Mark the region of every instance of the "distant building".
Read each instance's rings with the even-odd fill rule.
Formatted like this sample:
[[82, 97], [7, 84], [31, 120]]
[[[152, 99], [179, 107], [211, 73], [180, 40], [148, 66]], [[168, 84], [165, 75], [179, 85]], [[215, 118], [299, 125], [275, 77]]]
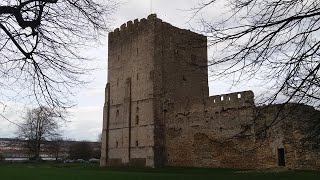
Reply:
[[14, 158], [27, 157], [26, 149], [25, 145], [25, 141], [17, 139], [11, 138], [0, 138], [0, 154], [7, 158]]
[[282, 166], [293, 168], [320, 168], [320, 157], [319, 144], [310, 131], [315, 123], [319, 122], [320, 112], [309, 106], [298, 104], [276, 105], [261, 107], [256, 107], [254, 103], [254, 95], [252, 91], [238, 92], [209, 97], [208, 88], [207, 53], [207, 38], [202, 35], [186, 30], [175, 27], [159, 19], [155, 15], [151, 15], [146, 19], [136, 20], [128, 22], [109, 34], [108, 67], [108, 81], [105, 92], [105, 101], [103, 117], [103, 134], [101, 166], [107, 166], [127, 165], [152, 167], [171, 166], [209, 167], [256, 168], [270, 168]]
[[[18, 139], [8, 138], [0, 138], [0, 154], [1, 154], [6, 158], [29, 158], [29, 154], [27, 145], [27, 141]], [[59, 150], [59, 158], [66, 158], [69, 154], [69, 150], [71, 145], [80, 141], [63, 141], [59, 144], [62, 146], [58, 149], [54, 149], [55, 151]], [[53, 150], [50, 150], [50, 143], [53, 141], [46, 141], [42, 143], [42, 149], [39, 155], [43, 158], [55, 158], [55, 154], [54, 154]], [[98, 151], [101, 147], [101, 146], [100, 142], [86, 142], [89, 143], [92, 148], [93, 151]]]

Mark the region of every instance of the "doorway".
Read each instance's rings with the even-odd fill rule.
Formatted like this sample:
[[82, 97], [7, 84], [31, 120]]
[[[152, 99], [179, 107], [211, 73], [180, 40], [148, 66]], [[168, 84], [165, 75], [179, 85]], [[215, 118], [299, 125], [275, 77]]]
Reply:
[[278, 148], [278, 166], [285, 166], [285, 153], [284, 148]]

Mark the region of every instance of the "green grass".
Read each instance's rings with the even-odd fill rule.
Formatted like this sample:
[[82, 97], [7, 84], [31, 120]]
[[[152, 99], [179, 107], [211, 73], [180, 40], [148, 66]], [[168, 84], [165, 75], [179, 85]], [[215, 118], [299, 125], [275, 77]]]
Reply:
[[268, 179], [273, 180], [277, 179], [284, 180], [296, 180], [320, 179], [320, 172], [318, 171], [252, 171], [228, 169], [211, 169], [189, 168], [171, 168], [151, 169], [143, 168], [145, 169], [131, 168], [99, 168], [97, 165], [87, 164], [12, 164], [0, 164], [0, 180], [108, 180], [106, 179], [115, 180], [123, 180], [127, 179], [138, 180], [207, 180], [221, 179], [242, 180], [252, 179], [257, 180], [264, 180]]

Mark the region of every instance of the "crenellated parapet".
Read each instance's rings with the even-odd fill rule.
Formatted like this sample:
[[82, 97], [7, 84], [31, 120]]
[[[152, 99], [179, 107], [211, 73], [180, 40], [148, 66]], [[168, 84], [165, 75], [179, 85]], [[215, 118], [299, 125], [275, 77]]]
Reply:
[[156, 14], [151, 14], [147, 18], [140, 19], [142, 20], [136, 19], [133, 21], [128, 21], [128, 22], [121, 25], [120, 28], [116, 28], [114, 31], [109, 33], [109, 41], [118, 40], [116, 39], [126, 38], [126, 37], [136, 33], [142, 32], [146, 30], [154, 27], [155, 23], [162, 23], [162, 20], [158, 18]]
[[250, 106], [254, 105], [254, 93], [251, 91], [244, 91], [240, 92], [236, 92], [227, 94], [223, 94], [219, 95], [211, 96], [207, 99], [207, 104], [211, 105], [212, 106], [231, 106], [235, 107]]
[[[208, 114], [214, 114], [224, 112], [228, 112], [229, 110], [234, 112], [239, 110], [245, 113], [249, 113], [244, 109], [252, 110], [255, 108], [254, 99], [254, 93], [251, 91], [243, 91], [241, 92], [237, 92], [212, 96], [205, 98], [189, 98], [182, 101], [169, 103], [168, 106], [169, 112], [175, 114], [191, 115], [194, 113], [199, 115], [203, 113]], [[250, 111], [248, 117], [252, 112]]]

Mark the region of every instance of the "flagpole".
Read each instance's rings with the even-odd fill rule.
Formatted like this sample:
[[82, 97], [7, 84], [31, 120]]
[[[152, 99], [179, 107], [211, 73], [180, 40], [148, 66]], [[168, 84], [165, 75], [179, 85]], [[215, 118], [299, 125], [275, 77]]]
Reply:
[[153, 9], [152, 11], [153, 7], [153, 0], [150, 0], [150, 14], [152, 14], [152, 13]]

